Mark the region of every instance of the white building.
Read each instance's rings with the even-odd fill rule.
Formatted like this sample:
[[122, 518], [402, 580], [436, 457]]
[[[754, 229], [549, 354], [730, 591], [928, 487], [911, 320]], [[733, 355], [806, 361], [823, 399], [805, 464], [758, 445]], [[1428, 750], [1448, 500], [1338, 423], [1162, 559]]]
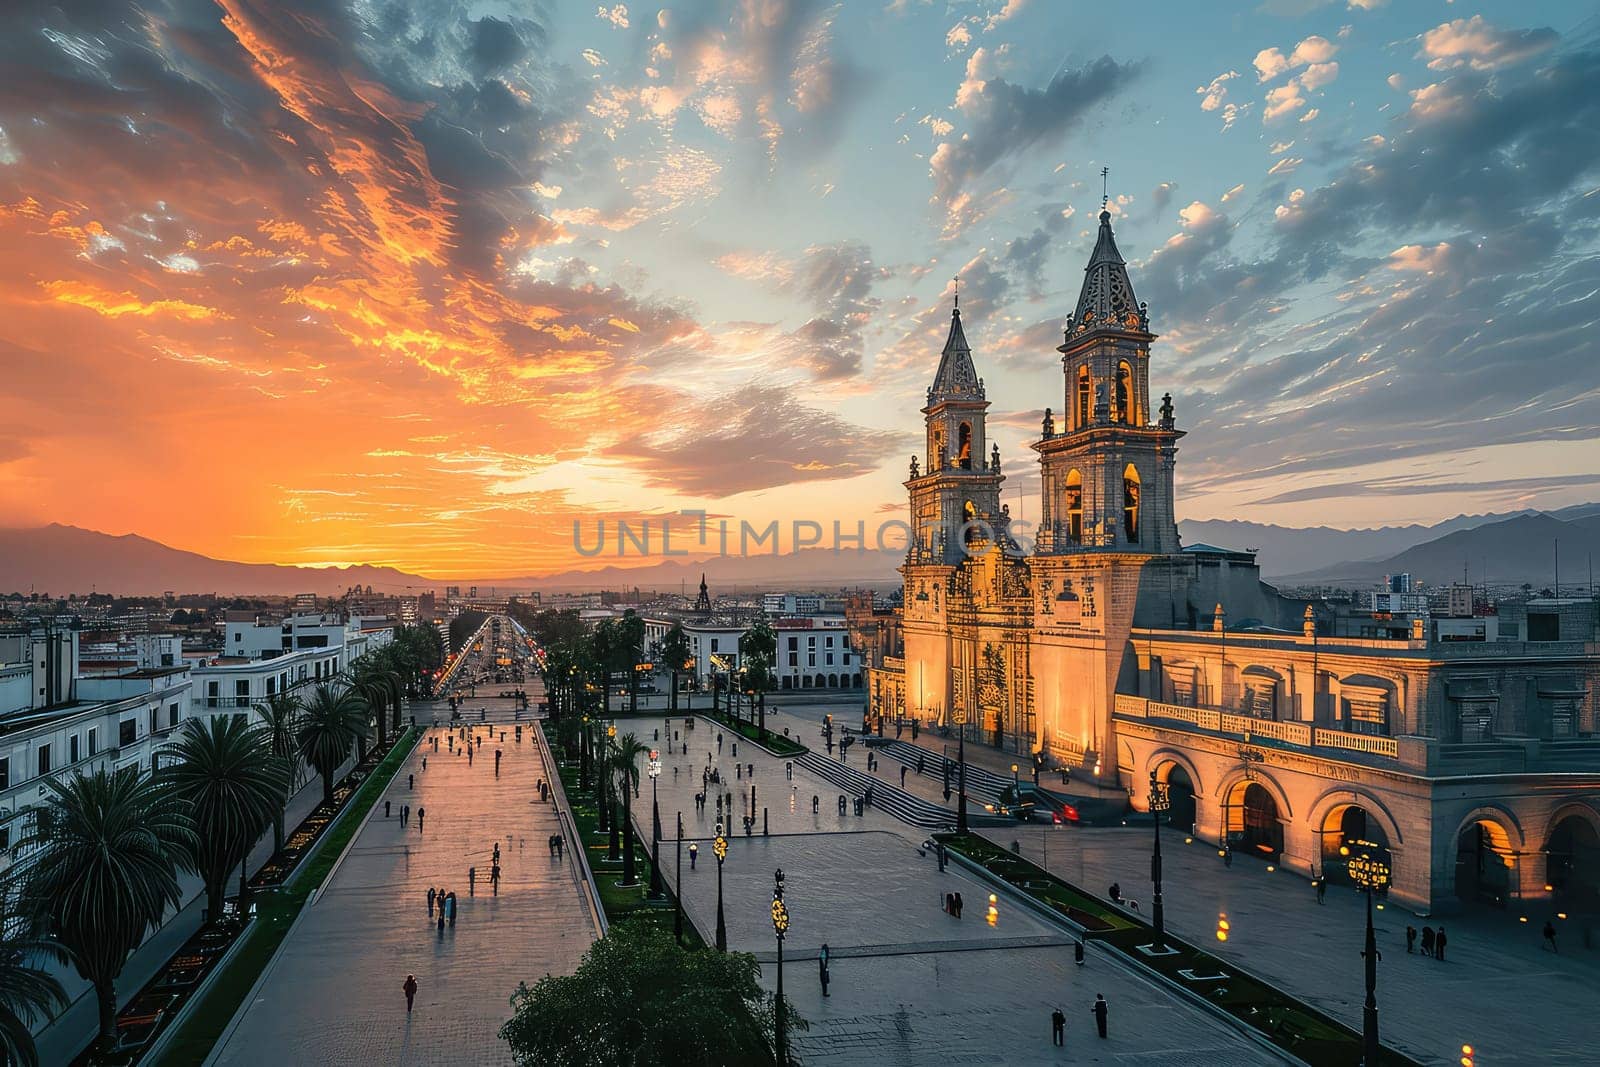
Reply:
[[[781, 690], [824, 688], [858, 688], [864, 683], [860, 658], [851, 647], [844, 616], [782, 617], [771, 623], [777, 634], [776, 687]], [[645, 646], [647, 655], [653, 656], [673, 624], [681, 624], [690, 645], [695, 683], [703, 688], [710, 686], [712, 675], [740, 666], [739, 643], [749, 626], [717, 620], [703, 621], [648, 616], [645, 620]], [[658, 672], [664, 672], [663, 666], [658, 664]]]
[[[162, 635], [139, 635], [137, 660], [116, 670], [89, 675], [79, 674], [77, 633], [59, 632], [47, 638], [42, 634], [0, 634], [0, 850], [11, 847], [26, 828], [20, 810], [47, 799], [46, 779], [136, 765], [151, 769], [156, 748], [182, 723], [192, 681], [189, 668], [176, 654], [179, 638]], [[0, 851], [0, 863], [13, 862], [19, 857]]]
[[278, 623], [263, 624], [230, 622], [226, 627], [225, 652], [203, 654], [193, 668], [192, 714], [216, 714], [219, 710], [244, 711], [294, 687], [328, 680], [346, 671], [354, 661], [370, 649], [376, 649], [392, 639], [392, 624], [388, 619], [358, 618], [342, 621], [322, 616], [295, 616]]

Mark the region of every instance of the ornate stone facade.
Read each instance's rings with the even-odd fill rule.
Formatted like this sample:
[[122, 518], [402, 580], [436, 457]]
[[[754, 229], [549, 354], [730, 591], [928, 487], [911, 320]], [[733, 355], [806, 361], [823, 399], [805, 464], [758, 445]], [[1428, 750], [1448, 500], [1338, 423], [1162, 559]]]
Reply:
[[1482, 898], [1505, 905], [1554, 894], [1600, 906], [1600, 749], [1595, 692], [1600, 676], [1594, 603], [1560, 606], [1560, 641], [1443, 643], [1422, 628], [1405, 641], [1322, 637], [1313, 608], [1264, 584], [1251, 553], [1178, 543], [1173, 485], [1180, 432], [1170, 395], [1151, 416], [1149, 312], [1137, 301], [1107, 215], [1102, 212], [1098, 237], [1062, 346], [1063, 415], [1047, 408], [1038, 441], [1043, 515], [1036, 549], [1025, 554], [1013, 538], [997, 448], [985, 457], [987, 400], [957, 310], [925, 405], [926, 454], [913, 458], [907, 483], [913, 533], [903, 568], [904, 604], [869, 667], [870, 715], [970, 726], [968, 736], [1018, 755], [1044, 753], [1093, 787], [1125, 790], [1140, 810], [1152, 775], [1174, 787], [1173, 820], [1228, 848], [1266, 857], [1302, 873], [1340, 878], [1351, 849], [1383, 852], [1392, 863], [1395, 897], [1427, 912]]

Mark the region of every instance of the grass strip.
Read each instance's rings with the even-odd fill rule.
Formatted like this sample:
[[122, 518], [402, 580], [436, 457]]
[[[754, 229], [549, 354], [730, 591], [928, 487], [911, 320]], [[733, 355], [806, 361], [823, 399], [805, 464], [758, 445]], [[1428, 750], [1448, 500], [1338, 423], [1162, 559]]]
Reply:
[[363, 825], [364, 818], [413, 749], [417, 730], [410, 727], [361, 785], [342, 812], [343, 817], [320, 838], [311, 854], [278, 890], [263, 892], [256, 897], [257, 917], [244, 936], [246, 940], [169, 1041], [160, 1059], [153, 1062], [158, 1066], [200, 1064], [211, 1051], [283, 941], [310, 894], [324, 881], [346, 846]]

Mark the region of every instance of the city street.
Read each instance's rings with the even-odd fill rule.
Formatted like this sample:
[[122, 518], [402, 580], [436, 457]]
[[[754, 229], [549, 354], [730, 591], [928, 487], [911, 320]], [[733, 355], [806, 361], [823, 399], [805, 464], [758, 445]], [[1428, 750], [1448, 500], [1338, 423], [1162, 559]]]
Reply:
[[[597, 934], [570, 859], [556, 862], [545, 845], [558, 826], [552, 806], [536, 802], [535, 781], [553, 777], [528, 730], [518, 744], [511, 725], [501, 724], [469, 761], [449, 751], [441, 730], [431, 730], [385, 794], [393, 815], [385, 820], [381, 799], [323, 892], [309, 903], [235, 1030], [225, 1036], [211, 1061], [219, 1064], [304, 1063], [423, 1064], [511, 1062], [497, 1029], [510, 1015], [508, 999], [520, 981], [572, 970]], [[458, 924], [440, 933], [426, 910], [429, 885], [457, 892]], [[410, 972], [419, 983], [414, 1014], [407, 1016], [401, 984]], [[496, 895], [488, 879], [495, 842], [502, 846], [502, 881]], [[401, 804], [412, 805], [411, 826], [402, 830], [397, 812]], [[468, 867], [478, 871], [476, 895], [469, 894]], [[499, 776], [494, 777], [494, 749], [505, 752]], [[419, 833], [416, 811], [426, 808], [425, 828]], [[415, 789], [407, 789], [407, 776], [415, 774]]]

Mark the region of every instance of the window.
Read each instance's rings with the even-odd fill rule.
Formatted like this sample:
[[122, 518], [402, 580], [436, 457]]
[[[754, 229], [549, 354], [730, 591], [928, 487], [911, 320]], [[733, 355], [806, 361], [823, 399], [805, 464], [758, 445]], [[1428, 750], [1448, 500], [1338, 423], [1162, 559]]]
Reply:
[[1092, 393], [1092, 383], [1088, 366], [1079, 366], [1077, 386], [1077, 402], [1076, 419], [1074, 429], [1080, 429], [1089, 424], [1091, 415]]
[[69, 737], [69, 763], [74, 764], [78, 762], [80, 758], [80, 739], [78, 735], [74, 734]]
[[825, 657], [826, 665], [830, 666], [834, 665], [834, 655], [832, 652], [828, 652]]
[[1078, 470], [1074, 469], [1067, 474], [1064, 497], [1064, 509], [1067, 525], [1067, 537], [1070, 544], [1081, 544], [1083, 537], [1083, 499], [1082, 476]]
[[9, 757], [0, 757], [0, 791], [9, 788]]
[[5, 827], [0, 827], [0, 851], [10, 848], [10, 831], [9, 826]]
[[161, 732], [160, 710], [159, 706], [149, 709], [149, 733], [153, 734]]
[[816, 667], [816, 655], [814, 651], [808, 652], [807, 661], [807, 667]]
[[788, 654], [788, 665], [791, 667], [798, 667], [798, 651], [790, 651]]
[[92, 758], [98, 753], [98, 727], [90, 727], [87, 734], [88, 740], [88, 756]]
[[1552, 613], [1538, 613], [1530, 612], [1527, 617], [1527, 641], [1532, 642], [1555, 641], [1559, 639], [1559, 615]]
[[791, 652], [797, 650], [798, 644], [798, 638], [794, 636], [791, 636], [787, 638], [788, 643], [787, 647]]
[[830, 635], [825, 638], [825, 643], [827, 647], [832, 648], [835, 643], [834, 637]]
[[713, 637], [710, 641], [710, 649], [712, 653], [717, 653], [719, 650], [719, 639]]
[[51, 757], [50, 744], [39, 745], [37, 752], [37, 773], [41, 776], [48, 774], [51, 769]]
[[275, 695], [276, 687], [276, 679], [272, 676], [268, 676], [266, 682], [265, 695], [269, 698]]
[[119, 746], [125, 746], [133, 744], [137, 738], [137, 720], [131, 718], [119, 722]]
[[219, 683], [216, 681], [208, 681], [207, 686], [207, 707], [217, 707], [219, 702]]
[[177, 728], [179, 719], [179, 704], [175, 702], [168, 706], [168, 728]]
[[248, 706], [250, 699], [250, 684], [247, 678], [235, 681], [235, 706], [242, 707]]
[[1124, 533], [1126, 541], [1131, 544], [1139, 543], [1140, 535], [1141, 485], [1138, 473], [1133, 464], [1127, 464], [1124, 473], [1124, 500], [1123, 504], [1124, 518]]

